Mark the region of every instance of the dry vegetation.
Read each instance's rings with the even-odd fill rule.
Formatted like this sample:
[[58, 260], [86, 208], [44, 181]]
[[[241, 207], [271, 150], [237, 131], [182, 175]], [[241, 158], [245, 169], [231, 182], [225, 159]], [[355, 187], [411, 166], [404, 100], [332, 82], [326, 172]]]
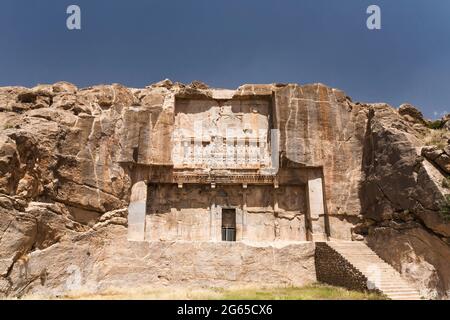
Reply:
[[[81, 292], [55, 298], [57, 299], [108, 300], [121, 300], [125, 299], [146, 300], [157, 300], [161, 299], [178, 300], [380, 300], [386, 298], [381, 295], [373, 293], [365, 293], [347, 290], [343, 288], [319, 284], [314, 284], [303, 287], [280, 287], [270, 288], [240, 287], [224, 289], [225, 288], [193, 289], [176, 289], [170, 288], [162, 289], [110, 290], [106, 291], [102, 294], [86, 294]], [[44, 297], [32, 296], [27, 296], [23, 299], [48, 299]]]
[[440, 149], [444, 149], [447, 145], [447, 139], [448, 131], [444, 129], [430, 129], [426, 135], [424, 135], [423, 140], [425, 145], [434, 146], [438, 147]]

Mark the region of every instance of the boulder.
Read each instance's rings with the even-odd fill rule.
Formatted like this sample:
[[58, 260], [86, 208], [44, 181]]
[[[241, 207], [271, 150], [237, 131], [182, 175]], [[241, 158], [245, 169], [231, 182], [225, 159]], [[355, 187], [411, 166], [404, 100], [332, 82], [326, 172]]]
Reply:
[[435, 162], [441, 169], [450, 174], [450, 156], [445, 153], [444, 153], [435, 159], [434, 160]]
[[425, 123], [423, 115], [418, 109], [410, 104], [406, 103], [400, 106], [398, 110], [399, 114], [405, 119], [410, 122], [412, 122]]
[[54, 93], [63, 93], [74, 94], [76, 93], [78, 89], [75, 85], [68, 82], [61, 81], [54, 84], [53, 84], [52, 88]]
[[426, 146], [422, 148], [421, 154], [429, 160], [433, 161], [443, 154], [443, 150], [439, 149], [435, 146]]

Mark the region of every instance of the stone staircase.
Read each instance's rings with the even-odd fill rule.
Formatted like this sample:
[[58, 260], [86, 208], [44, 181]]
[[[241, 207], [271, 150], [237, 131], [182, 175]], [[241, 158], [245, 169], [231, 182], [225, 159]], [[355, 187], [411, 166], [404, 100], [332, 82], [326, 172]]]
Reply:
[[361, 242], [351, 241], [345, 242], [331, 241], [325, 243], [338, 253], [350, 264], [367, 278], [367, 285], [368, 289], [378, 290], [392, 300], [418, 300], [422, 298], [419, 291], [402, 278], [400, 274], [390, 265], [383, 260], [365, 244]]

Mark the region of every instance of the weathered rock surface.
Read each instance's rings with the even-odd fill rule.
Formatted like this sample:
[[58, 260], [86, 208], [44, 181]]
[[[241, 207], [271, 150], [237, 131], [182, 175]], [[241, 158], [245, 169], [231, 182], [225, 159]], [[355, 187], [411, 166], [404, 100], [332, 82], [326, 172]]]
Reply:
[[421, 154], [441, 170], [449, 175], [450, 171], [450, 146], [447, 145], [444, 149], [440, 149], [436, 146], [427, 146], [422, 148]]
[[302, 166], [323, 167], [325, 184], [325, 190], [329, 219], [330, 237], [351, 240], [350, 227], [361, 212], [360, 199], [356, 196], [361, 180], [361, 164], [363, 152], [362, 147], [368, 110], [364, 106], [354, 103], [341, 91], [327, 87], [321, 84], [304, 85], [288, 85], [280, 87], [276, 90], [275, 97], [278, 108], [277, 115], [280, 131], [280, 149], [286, 158]]
[[129, 242], [126, 238], [126, 228], [115, 226], [97, 231], [86, 232], [76, 238], [76, 247], [69, 241], [62, 241], [44, 249], [36, 249], [28, 255], [26, 259], [20, 259], [9, 273], [6, 285], [6, 294], [20, 296], [25, 293], [33, 295], [50, 296], [57, 296], [73, 292], [99, 293], [116, 288], [136, 290], [138, 286], [165, 287], [189, 286], [204, 287], [224, 287], [232, 285], [245, 285], [259, 283], [264, 279], [264, 285], [305, 285], [315, 282], [314, 253], [314, 243], [294, 244], [278, 248], [270, 246], [257, 247], [240, 243], [215, 243], [201, 242], [197, 243], [169, 242]]
[[417, 108], [409, 104], [403, 104], [398, 108], [398, 113], [406, 120], [410, 122], [414, 122], [422, 124], [426, 123], [425, 122], [423, 115]]
[[336, 239], [366, 240], [377, 253], [418, 284], [428, 297], [447, 298], [450, 287], [450, 225], [440, 212], [448, 190], [441, 184], [450, 171], [447, 147], [427, 147], [423, 137], [431, 132], [419, 110], [406, 104], [397, 111], [389, 106], [354, 103], [341, 91], [319, 84], [301, 86], [294, 84], [244, 85], [235, 91], [211, 89], [199, 82], [186, 85], [165, 80], [142, 89], [131, 89], [117, 84], [96, 86], [82, 89], [65, 82], [31, 88], [15, 87], [0, 88], [0, 294], [18, 296], [29, 293], [60, 294], [69, 287], [82, 290], [101, 290], [111, 286], [134, 286], [142, 284], [206, 284], [212, 279], [215, 284], [224, 285], [234, 282], [257, 282], [303, 284], [315, 280], [312, 244], [294, 245], [277, 249], [252, 247], [242, 244], [202, 243], [130, 243], [126, 241], [127, 208], [132, 184], [140, 179], [131, 168], [142, 165], [171, 166], [170, 140], [172, 135], [175, 97], [222, 99], [231, 95], [244, 99], [256, 96], [272, 97], [277, 105], [276, 126], [280, 131], [280, 158], [302, 167], [323, 167], [329, 236]]
[[360, 192], [365, 223], [360, 226], [370, 246], [383, 258], [404, 274], [413, 279], [419, 284], [424, 295], [430, 297], [444, 297], [449, 289], [449, 259], [450, 249], [449, 245], [450, 225], [440, 214], [440, 205], [449, 191], [442, 187], [441, 181], [446, 177], [427, 160], [420, 156], [422, 142], [420, 134], [399, 117], [393, 109], [386, 105], [373, 105], [370, 109], [364, 145], [364, 154], [363, 169], [365, 176]]

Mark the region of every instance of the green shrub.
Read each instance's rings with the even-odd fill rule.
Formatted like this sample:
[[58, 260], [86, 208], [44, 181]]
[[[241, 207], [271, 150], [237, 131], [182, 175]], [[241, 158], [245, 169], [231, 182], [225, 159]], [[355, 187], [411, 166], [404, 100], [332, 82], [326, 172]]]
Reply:
[[445, 121], [441, 120], [436, 120], [434, 121], [430, 121], [427, 123], [427, 127], [431, 129], [442, 129], [445, 123]]
[[442, 179], [442, 183], [441, 184], [443, 188], [450, 189], [450, 177], [446, 177]]
[[446, 195], [445, 195], [444, 199], [441, 203], [439, 212], [442, 218], [446, 221], [450, 221], [450, 194]]

